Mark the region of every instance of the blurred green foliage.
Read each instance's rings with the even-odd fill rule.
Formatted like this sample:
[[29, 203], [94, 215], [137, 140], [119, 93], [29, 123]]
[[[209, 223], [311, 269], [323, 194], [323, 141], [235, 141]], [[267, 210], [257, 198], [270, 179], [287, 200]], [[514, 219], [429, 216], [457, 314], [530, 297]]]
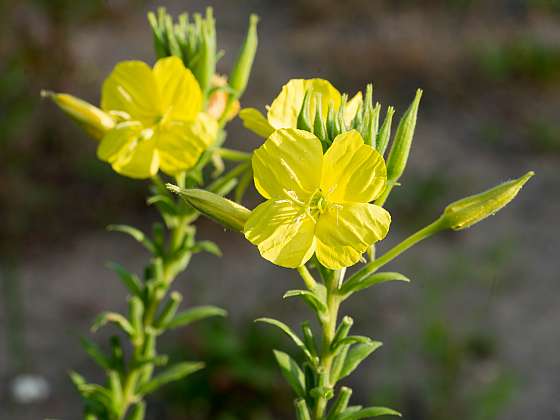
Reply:
[[271, 349], [279, 346], [282, 341], [279, 334], [269, 334], [266, 328], [256, 326], [248, 320], [241, 325], [251, 325], [247, 328], [235, 327], [222, 320], [214, 320], [196, 325], [193, 329], [194, 333], [184, 336], [185, 345], [181, 345], [172, 357], [182, 358], [188, 357], [206, 361], [206, 368], [190, 377], [188, 381], [182, 381], [171, 385], [164, 389], [163, 397], [166, 414], [170, 419], [178, 418], [225, 420], [268, 420], [291, 417], [292, 397], [291, 391], [280, 376]]

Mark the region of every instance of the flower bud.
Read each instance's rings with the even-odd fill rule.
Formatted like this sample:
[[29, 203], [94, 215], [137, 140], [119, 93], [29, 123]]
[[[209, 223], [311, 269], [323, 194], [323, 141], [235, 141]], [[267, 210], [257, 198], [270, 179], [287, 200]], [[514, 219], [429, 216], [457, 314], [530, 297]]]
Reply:
[[257, 24], [259, 19], [257, 15], [253, 14], [250, 17], [249, 28], [245, 39], [233, 68], [229, 79], [230, 81], [230, 86], [236, 93], [236, 97], [239, 98], [245, 91], [252, 67], [258, 43], [257, 28]]
[[405, 169], [414, 133], [419, 105], [422, 94], [422, 90], [418, 89], [415, 97], [412, 103], [400, 121], [392, 145], [387, 161], [387, 178], [390, 183], [395, 183], [401, 176]]
[[87, 134], [97, 140], [101, 140], [106, 133], [114, 127], [115, 122], [111, 116], [100, 109], [78, 98], [68, 94], [59, 93], [43, 90], [40, 96], [50, 98], [64, 112], [69, 116], [83, 128]]
[[167, 188], [171, 191], [180, 195], [182, 199], [198, 211], [214, 221], [223, 225], [227, 228], [237, 231], [242, 232], [245, 224], [251, 213], [249, 209], [219, 195], [200, 189], [183, 189], [171, 184], [167, 184]]
[[456, 230], [461, 230], [467, 228], [489, 216], [493, 215], [502, 208], [512, 201], [523, 186], [535, 173], [531, 170], [521, 177], [501, 184], [491, 189], [476, 195], [470, 196], [455, 202], [446, 207], [438, 223], [441, 227]]

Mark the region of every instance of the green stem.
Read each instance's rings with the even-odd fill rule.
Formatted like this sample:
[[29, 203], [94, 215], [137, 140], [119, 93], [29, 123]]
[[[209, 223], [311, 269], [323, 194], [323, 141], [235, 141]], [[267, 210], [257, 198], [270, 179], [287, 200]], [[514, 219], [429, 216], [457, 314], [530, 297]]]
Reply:
[[[341, 302], [340, 296], [338, 292], [338, 285], [342, 282], [345, 270], [337, 270], [330, 275], [325, 283], [327, 296], [326, 301], [327, 310], [325, 316], [321, 317], [322, 337], [322, 351], [320, 357], [319, 372], [323, 374], [325, 379], [324, 387], [331, 388], [335, 385], [331, 381], [331, 371], [334, 355], [332, 351], [332, 343], [336, 332], [338, 313]], [[314, 420], [322, 420], [324, 417], [328, 401], [325, 397], [321, 396], [317, 398], [314, 413]]]
[[444, 229], [444, 227], [440, 222], [440, 218], [434, 222], [413, 234], [392, 248], [380, 257], [367, 264], [352, 276], [348, 281], [349, 281], [355, 278], [361, 278], [376, 271], [383, 266], [417, 243], [430, 236]]
[[251, 154], [249, 153], [244, 152], [231, 149], [223, 148], [218, 148], [217, 151], [219, 155], [223, 158], [227, 160], [234, 161], [246, 161], [251, 159]]
[[315, 280], [305, 265], [298, 267], [297, 270], [304, 282], [306, 286], [309, 290], [314, 290], [316, 286], [316, 282]]

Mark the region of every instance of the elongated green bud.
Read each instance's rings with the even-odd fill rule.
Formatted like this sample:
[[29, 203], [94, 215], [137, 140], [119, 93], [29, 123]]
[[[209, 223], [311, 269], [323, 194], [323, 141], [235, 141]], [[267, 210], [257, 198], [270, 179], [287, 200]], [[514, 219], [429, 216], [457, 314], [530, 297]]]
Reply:
[[387, 161], [387, 177], [389, 182], [395, 183], [402, 175], [406, 166], [414, 133], [419, 105], [422, 94], [422, 90], [418, 89], [415, 97], [412, 103], [400, 121], [392, 145]]
[[383, 123], [377, 136], [376, 143], [376, 147], [379, 153], [383, 156], [385, 152], [390, 138], [391, 130], [392, 119], [395, 111], [393, 107], [389, 106], [387, 110], [385, 118]]
[[206, 11], [206, 17], [204, 20], [197, 14], [195, 22], [199, 28], [200, 45], [196, 63], [193, 67], [194, 67], [193, 71], [204, 93], [207, 94], [211, 86], [212, 79], [215, 73], [216, 65], [216, 41], [215, 22], [212, 8], [208, 7]]
[[226, 227], [239, 232], [243, 231], [246, 222], [251, 212], [243, 206], [216, 194], [200, 189], [183, 189], [171, 184], [167, 184], [167, 188], [171, 191], [180, 195], [182, 199], [201, 213]]
[[338, 133], [336, 131], [336, 117], [334, 108], [334, 104], [331, 102], [328, 107], [327, 120], [326, 124], [327, 126], [327, 133], [329, 138], [329, 142], [332, 142]]
[[521, 177], [501, 184], [491, 189], [476, 195], [470, 196], [455, 202], [446, 207], [439, 221], [442, 227], [449, 228], [455, 230], [461, 230], [467, 228], [480, 221], [494, 214], [505, 206], [514, 199], [525, 183], [535, 174], [532, 170]]
[[236, 98], [239, 98], [245, 91], [252, 67], [258, 43], [257, 26], [259, 19], [257, 15], [253, 14], [250, 17], [249, 28], [247, 34], [229, 78], [229, 85], [234, 90]]
[[54, 92], [43, 90], [40, 95], [45, 98], [49, 98], [65, 113], [81, 126], [86, 132], [89, 135], [96, 140], [102, 139], [104, 135], [114, 127], [115, 122], [111, 116], [100, 109], [83, 100], [68, 94]]
[[310, 101], [311, 91], [307, 90], [305, 93], [301, 108], [297, 120], [297, 128], [303, 130], [311, 132], [313, 131], [312, 126], [310, 114]]

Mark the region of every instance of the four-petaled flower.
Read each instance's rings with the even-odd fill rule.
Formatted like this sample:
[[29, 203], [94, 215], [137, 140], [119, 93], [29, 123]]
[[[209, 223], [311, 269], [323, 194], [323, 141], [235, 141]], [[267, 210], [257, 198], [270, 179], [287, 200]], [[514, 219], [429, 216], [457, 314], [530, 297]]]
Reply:
[[116, 172], [132, 178], [147, 178], [155, 175], [159, 169], [169, 175], [174, 175], [189, 169], [195, 165], [203, 151], [215, 141], [218, 129], [217, 121], [202, 111], [202, 93], [198, 83], [190, 70], [185, 67], [178, 57], [169, 57], [158, 60], [153, 69], [141, 61], [127, 61], [117, 64], [103, 85], [101, 107], [120, 122], [103, 137], [97, 152], [99, 158], [110, 163]]
[[391, 219], [390, 214], [384, 209], [370, 202], [383, 192], [386, 182], [386, 167], [382, 156], [373, 148], [365, 144], [360, 134], [355, 129], [339, 135], [324, 155], [320, 140], [309, 132], [295, 129], [281, 129], [274, 132], [254, 153], [252, 160], [256, 189], [268, 200], [255, 208], [245, 225], [244, 232], [247, 239], [258, 247], [261, 254], [265, 259], [283, 267], [296, 268], [306, 263], [315, 253], [320, 263], [329, 269], [338, 269], [355, 264], [373, 243], [384, 238], [388, 231]]
[[[316, 110], [316, 99], [319, 94], [321, 98], [321, 111], [323, 118], [327, 118], [328, 108], [331, 103], [337, 112], [342, 102], [342, 94], [328, 81], [323, 79], [316, 78], [312, 79], [292, 79], [282, 87], [281, 92], [267, 108], [267, 119], [256, 108], [244, 108], [239, 115], [246, 128], [265, 138], [269, 136], [275, 130], [283, 128], [297, 128], [297, 119], [303, 104], [305, 93], [309, 90], [310, 98], [310, 116], [314, 117]], [[352, 99], [347, 102], [344, 113], [345, 122], [349, 125], [362, 102], [362, 95], [359, 91]]]

